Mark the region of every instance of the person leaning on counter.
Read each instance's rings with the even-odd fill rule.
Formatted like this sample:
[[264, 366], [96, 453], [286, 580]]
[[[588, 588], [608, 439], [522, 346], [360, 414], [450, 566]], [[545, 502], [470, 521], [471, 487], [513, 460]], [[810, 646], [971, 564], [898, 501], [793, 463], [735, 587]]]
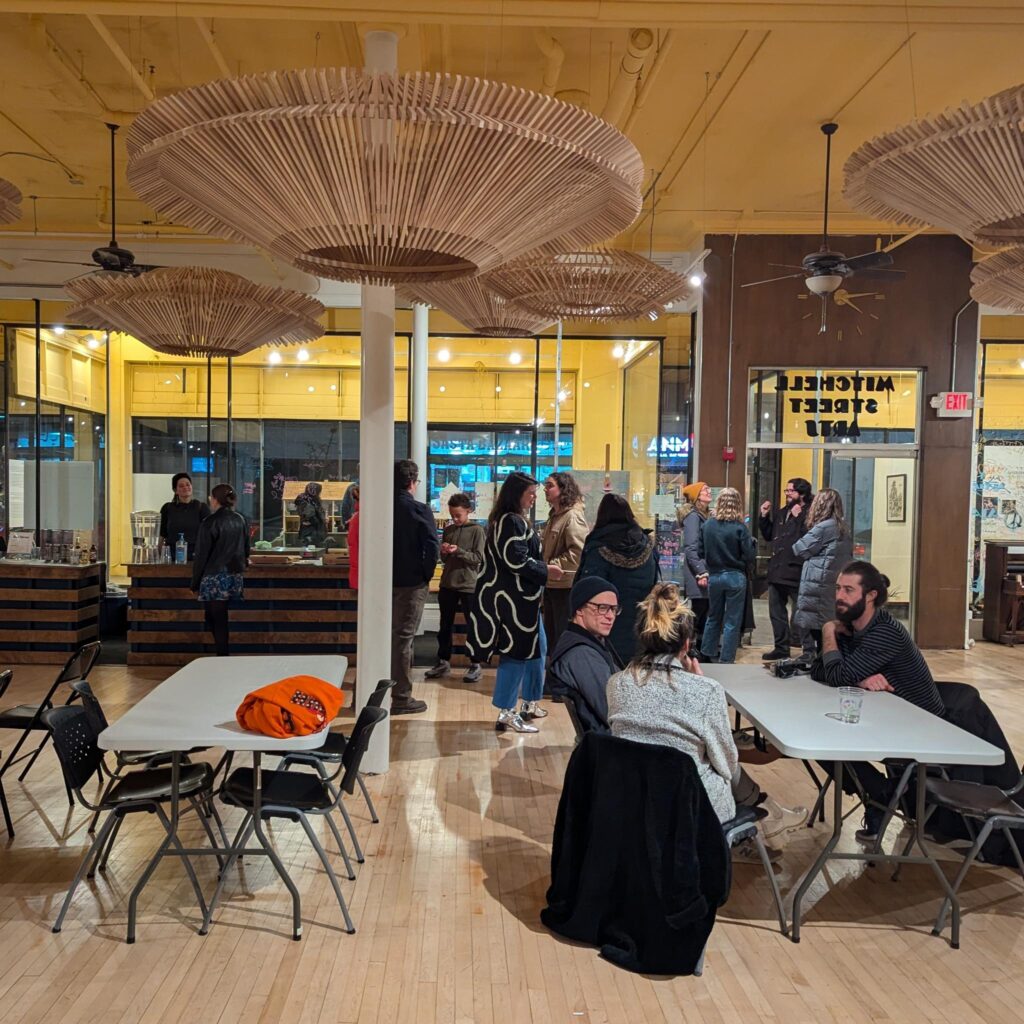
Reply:
[[189, 561], [193, 560], [200, 523], [210, 515], [211, 511], [208, 505], [193, 498], [193, 486], [189, 474], [182, 472], [175, 474], [172, 478], [173, 499], [162, 506], [160, 513], [160, 536], [164, 543], [173, 550], [179, 536], [183, 534], [188, 546], [187, 557]]

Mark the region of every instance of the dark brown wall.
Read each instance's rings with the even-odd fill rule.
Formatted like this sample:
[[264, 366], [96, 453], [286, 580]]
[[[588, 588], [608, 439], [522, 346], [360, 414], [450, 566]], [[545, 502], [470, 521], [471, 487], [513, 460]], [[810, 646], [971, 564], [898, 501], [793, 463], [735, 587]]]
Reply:
[[[879, 321], [830, 305], [829, 316], [844, 330], [841, 342], [833, 330], [824, 338], [818, 334], [819, 299], [798, 300], [803, 288], [800, 279], [741, 289], [741, 284], [786, 273], [768, 264], [799, 264], [804, 255], [820, 247], [819, 236], [746, 236], [709, 236], [703, 311], [700, 424], [697, 434], [700, 477], [720, 484], [726, 474], [721, 452], [727, 436], [726, 398], [728, 387], [731, 275], [735, 281], [733, 315], [731, 439], [738, 458], [729, 470], [730, 484], [745, 486], [748, 369], [752, 366], [819, 366], [827, 368], [921, 368], [924, 372], [917, 520], [916, 637], [922, 647], [960, 646], [964, 627], [967, 581], [967, 545], [972, 477], [972, 419], [938, 420], [926, 398], [949, 388], [954, 316], [969, 297], [970, 248], [952, 236], [920, 236], [894, 250], [895, 266], [908, 273], [899, 281], [847, 280], [849, 292], [882, 291], [885, 302], [869, 301]], [[972, 303], [959, 320], [955, 389], [974, 390], [978, 307]], [[851, 255], [876, 248], [874, 237], [835, 237], [832, 247]]]

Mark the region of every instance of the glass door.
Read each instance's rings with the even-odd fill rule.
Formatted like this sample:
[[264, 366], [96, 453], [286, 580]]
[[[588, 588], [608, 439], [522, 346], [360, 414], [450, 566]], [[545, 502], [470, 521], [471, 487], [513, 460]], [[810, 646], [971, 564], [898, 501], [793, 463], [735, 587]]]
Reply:
[[823, 451], [822, 486], [831, 487], [840, 493], [852, 533], [854, 558], [871, 561], [891, 580], [889, 610], [898, 618], [911, 623], [913, 611], [914, 532], [916, 519], [916, 457], [883, 452], [853, 451]]

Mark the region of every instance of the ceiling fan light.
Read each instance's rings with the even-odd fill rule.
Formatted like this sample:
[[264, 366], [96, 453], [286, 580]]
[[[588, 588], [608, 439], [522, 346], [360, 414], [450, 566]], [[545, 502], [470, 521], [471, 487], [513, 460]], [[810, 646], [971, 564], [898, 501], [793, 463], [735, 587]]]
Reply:
[[827, 295], [831, 294], [839, 288], [843, 281], [843, 276], [838, 274], [823, 274], [813, 276], [806, 278], [805, 283], [809, 291], [818, 296]]

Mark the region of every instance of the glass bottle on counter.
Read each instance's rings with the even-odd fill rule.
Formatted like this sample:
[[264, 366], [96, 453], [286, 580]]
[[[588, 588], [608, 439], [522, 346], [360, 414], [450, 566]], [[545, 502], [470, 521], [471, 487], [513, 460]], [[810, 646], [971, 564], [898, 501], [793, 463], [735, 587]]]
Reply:
[[89, 546], [88, 559], [89, 564], [96, 564], [98, 561], [98, 552], [95, 544], [94, 543]]
[[183, 533], [179, 533], [179, 537], [175, 546], [175, 563], [183, 565], [187, 563], [187, 548], [188, 546]]

